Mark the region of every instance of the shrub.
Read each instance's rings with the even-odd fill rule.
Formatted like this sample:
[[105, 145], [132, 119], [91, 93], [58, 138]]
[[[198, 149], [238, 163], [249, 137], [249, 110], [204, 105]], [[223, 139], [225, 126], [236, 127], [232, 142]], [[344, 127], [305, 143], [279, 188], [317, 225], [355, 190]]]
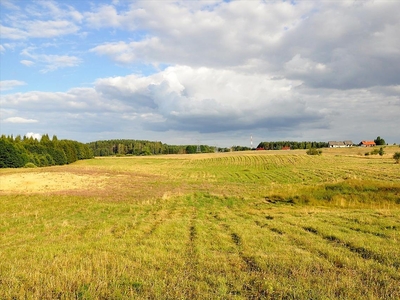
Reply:
[[376, 155], [379, 154], [380, 149], [379, 151], [379, 149], [375, 149], [369, 153], [372, 155]]
[[37, 167], [34, 163], [30, 162], [26, 163], [24, 167], [27, 168], [36, 168]]
[[400, 152], [396, 152], [393, 156], [393, 158], [397, 164], [400, 162]]
[[315, 148], [311, 148], [307, 150], [306, 154], [309, 155], [321, 155], [322, 153], [322, 151]]

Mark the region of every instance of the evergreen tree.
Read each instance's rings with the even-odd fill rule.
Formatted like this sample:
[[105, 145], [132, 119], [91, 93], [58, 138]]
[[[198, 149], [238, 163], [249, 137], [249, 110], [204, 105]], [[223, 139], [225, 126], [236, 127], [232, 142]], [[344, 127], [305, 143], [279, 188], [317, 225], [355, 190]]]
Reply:
[[15, 144], [8, 139], [2, 139], [4, 138], [0, 139], [0, 168], [16, 168], [23, 167], [29, 160], [29, 158], [27, 154], [24, 150], [24, 149]]

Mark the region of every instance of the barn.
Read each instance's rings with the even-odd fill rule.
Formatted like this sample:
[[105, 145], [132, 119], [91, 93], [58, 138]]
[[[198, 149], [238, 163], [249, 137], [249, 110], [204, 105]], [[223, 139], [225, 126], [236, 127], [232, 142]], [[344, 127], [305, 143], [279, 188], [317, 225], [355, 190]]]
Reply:
[[343, 141], [329, 141], [328, 143], [328, 147], [333, 148], [334, 148], [351, 147], [353, 144], [354, 143], [350, 140], [347, 140]]

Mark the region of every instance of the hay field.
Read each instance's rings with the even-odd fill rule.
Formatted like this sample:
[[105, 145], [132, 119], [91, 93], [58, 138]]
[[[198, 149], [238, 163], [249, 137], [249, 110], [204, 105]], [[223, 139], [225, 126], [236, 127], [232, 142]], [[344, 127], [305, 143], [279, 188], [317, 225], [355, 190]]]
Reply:
[[398, 147], [386, 147], [384, 156], [364, 156], [365, 149], [325, 149], [322, 156], [307, 156], [304, 151], [263, 151], [172, 156], [104, 158], [82, 161], [66, 166], [30, 169], [0, 169], [0, 299], [245, 299], [400, 299], [400, 234], [400, 168], [391, 157]]

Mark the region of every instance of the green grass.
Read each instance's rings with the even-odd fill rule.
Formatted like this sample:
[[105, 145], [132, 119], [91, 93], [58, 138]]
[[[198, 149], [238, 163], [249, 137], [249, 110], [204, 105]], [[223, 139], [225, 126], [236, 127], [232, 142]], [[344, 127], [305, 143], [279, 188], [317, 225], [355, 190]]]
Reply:
[[[400, 241], [400, 169], [389, 158], [371, 159], [355, 155], [337, 155], [308, 156], [301, 152], [283, 154], [269, 153], [244, 153], [232, 155], [200, 155], [176, 157], [112, 158], [88, 160], [64, 167], [31, 169], [24, 172], [60, 172], [105, 177], [107, 188], [92, 186], [83, 190], [31, 193], [1, 192], [0, 197], [0, 299], [288, 299], [400, 299]], [[15, 171], [1, 170], [0, 181]]]

